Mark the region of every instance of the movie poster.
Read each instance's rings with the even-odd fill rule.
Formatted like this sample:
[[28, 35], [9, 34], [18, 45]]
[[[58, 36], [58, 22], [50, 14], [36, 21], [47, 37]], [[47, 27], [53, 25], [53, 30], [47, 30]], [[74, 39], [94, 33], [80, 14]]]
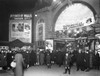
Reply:
[[45, 48], [50, 50], [51, 53], [53, 50], [53, 40], [51, 39], [49, 39], [45, 41]]
[[32, 34], [32, 18], [31, 20], [32, 16], [30, 14], [24, 15], [26, 14], [20, 14], [22, 15], [17, 14], [19, 15], [15, 15], [11, 16], [13, 15], [10, 16], [9, 27], [9, 41], [14, 41], [12, 40], [18, 39], [22, 41], [23, 42], [30, 43], [33, 41], [31, 40]]
[[45, 23], [44, 18], [43, 20], [42, 18], [38, 20], [36, 26], [36, 41], [44, 41], [45, 39]]

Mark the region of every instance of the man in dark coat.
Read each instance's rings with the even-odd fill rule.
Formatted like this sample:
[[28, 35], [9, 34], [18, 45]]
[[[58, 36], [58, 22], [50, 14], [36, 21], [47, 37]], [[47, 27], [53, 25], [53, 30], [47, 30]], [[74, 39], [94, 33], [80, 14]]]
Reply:
[[62, 54], [61, 50], [59, 50], [56, 55], [57, 63], [59, 66], [60, 68], [63, 63], [63, 52]]
[[89, 52], [90, 51], [86, 50], [85, 55], [85, 63], [86, 71], [88, 71], [90, 67], [90, 59]]
[[[29, 66], [29, 52], [27, 51], [23, 52], [22, 52], [25, 64], [26, 64], [26, 67], [23, 69], [27, 69]], [[22, 51], [23, 51], [23, 50], [22, 49]]]
[[30, 54], [30, 57], [29, 62], [30, 66], [34, 66], [35, 63], [36, 65], [36, 58], [37, 60], [36, 54], [34, 50], [32, 50]]
[[84, 54], [80, 48], [79, 51], [77, 55], [76, 63], [77, 67], [77, 72], [80, 68], [83, 72], [85, 69], [85, 65], [83, 64], [85, 64], [84, 60], [85, 60]]
[[51, 56], [51, 63], [54, 64], [55, 62], [55, 53], [56, 52], [52, 51]]
[[0, 52], [0, 66], [1, 68], [2, 66], [5, 71], [7, 69], [7, 65], [6, 58], [4, 54]]
[[75, 49], [72, 53], [72, 61], [71, 59], [72, 66], [75, 62], [76, 64], [77, 55], [78, 51], [76, 50]]
[[100, 59], [99, 54], [97, 51], [94, 56], [94, 59], [93, 64], [96, 70], [97, 68], [99, 71], [99, 57]]
[[7, 65], [8, 69], [11, 69], [11, 66], [10, 65], [13, 60], [13, 58], [14, 54], [10, 51], [8, 51], [7, 54]]
[[51, 55], [48, 49], [46, 56], [46, 63], [48, 68], [51, 68]]

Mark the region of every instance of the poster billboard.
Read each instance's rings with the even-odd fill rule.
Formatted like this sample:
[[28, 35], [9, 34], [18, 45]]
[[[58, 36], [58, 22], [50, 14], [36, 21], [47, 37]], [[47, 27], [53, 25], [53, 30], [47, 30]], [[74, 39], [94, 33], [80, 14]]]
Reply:
[[52, 39], [47, 39], [45, 42], [45, 49], [49, 49], [52, 53], [53, 49], [53, 46], [54, 44]]
[[9, 41], [14, 41], [12, 40], [18, 39], [22, 41], [22, 42], [31, 43], [32, 42], [31, 37], [32, 39], [32, 15], [30, 14], [16, 14], [18, 15], [14, 14], [12, 15], [10, 15], [9, 26]]
[[45, 38], [45, 22], [43, 18], [41, 18], [37, 21], [36, 28], [36, 41], [38, 41], [43, 40], [44, 42]]

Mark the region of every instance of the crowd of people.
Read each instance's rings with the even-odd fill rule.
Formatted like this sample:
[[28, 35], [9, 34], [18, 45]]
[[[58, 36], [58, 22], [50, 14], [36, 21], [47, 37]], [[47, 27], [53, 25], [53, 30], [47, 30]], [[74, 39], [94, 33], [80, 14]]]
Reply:
[[[22, 66], [24, 65], [23, 69], [27, 69], [29, 67], [39, 65], [46, 65], [48, 69], [49, 68], [52, 68], [52, 65], [55, 64], [59, 66], [59, 67], [64, 66], [65, 70], [64, 74], [65, 73], [66, 74], [68, 70], [69, 75], [71, 71], [71, 67], [75, 64], [76, 68], [76, 71], [80, 71], [79, 70], [88, 72], [88, 71], [92, 69], [96, 69], [99, 70], [100, 68], [100, 56], [98, 52], [96, 50], [95, 52], [92, 50], [85, 50], [81, 49], [69, 51], [70, 50], [62, 50], [64, 51], [60, 50], [62, 49], [54, 50], [51, 52], [48, 48], [48, 50], [41, 49], [43, 50], [35, 50], [27, 51], [29, 50], [25, 51], [21, 50], [17, 51], [9, 51], [9, 50], [6, 52], [0, 52], [0, 62], [2, 62], [4, 63], [0, 66], [3, 66], [3, 69], [8, 69], [6, 70], [12, 69], [11, 64], [11, 63], [13, 60], [18, 61], [18, 67], [20, 63], [21, 67]], [[4, 57], [4, 61], [2, 60]], [[21, 56], [18, 55], [20, 54]], [[17, 68], [17, 63], [16, 66]], [[17, 76], [16, 74], [15, 76]], [[22, 58], [19, 58], [20, 57]]]

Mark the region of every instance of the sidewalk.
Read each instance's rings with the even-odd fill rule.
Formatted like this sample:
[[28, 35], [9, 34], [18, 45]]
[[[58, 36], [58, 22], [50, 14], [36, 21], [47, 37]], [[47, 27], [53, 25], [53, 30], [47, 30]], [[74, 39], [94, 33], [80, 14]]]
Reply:
[[[76, 71], [76, 67], [72, 67], [71, 72], [71, 74], [70, 75], [68, 74], [63, 74], [64, 70], [64, 69], [63, 65], [62, 67], [56, 66], [58, 65], [53, 65], [50, 70], [49, 68], [48, 70], [47, 66], [35, 66], [28, 68], [30, 69], [25, 70], [24, 75], [24, 76], [100, 76], [100, 70], [91, 70], [88, 72], [78, 70], [80, 71]], [[11, 70], [9, 71], [0, 71], [0, 76], [14, 76], [13, 72]]]

